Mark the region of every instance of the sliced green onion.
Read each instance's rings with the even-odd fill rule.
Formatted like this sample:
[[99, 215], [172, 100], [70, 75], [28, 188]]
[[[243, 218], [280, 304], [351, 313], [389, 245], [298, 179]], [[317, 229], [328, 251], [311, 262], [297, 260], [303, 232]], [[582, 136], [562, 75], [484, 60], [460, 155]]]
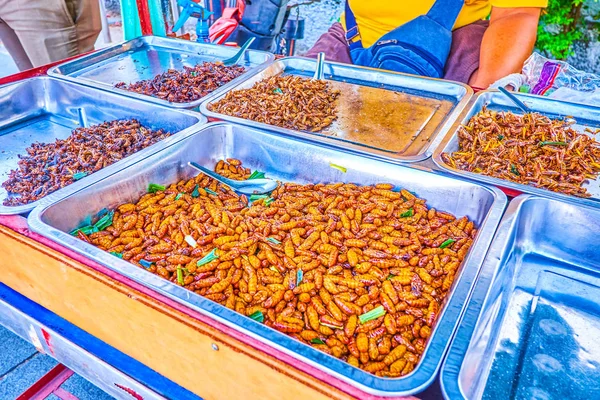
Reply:
[[279, 94], [283, 94], [283, 91], [279, 88], [277, 88], [273, 90], [273, 93]]
[[194, 198], [198, 198], [199, 196], [199, 186], [197, 185], [195, 185], [194, 189], [191, 194], [192, 197]]
[[315, 338], [311, 340], [311, 343], [314, 344], [324, 344], [326, 343], [319, 338]]
[[557, 141], [544, 141], [538, 143], [538, 146], [552, 145], [557, 146], [567, 146], [568, 144], [567, 142]]
[[190, 235], [186, 235], [184, 238], [184, 239], [191, 247], [195, 248], [197, 247], [197, 243], [194, 238]]
[[256, 311], [249, 316], [249, 317], [254, 320], [258, 322], [263, 323], [264, 321], [264, 316], [262, 312], [260, 311]]
[[182, 268], [181, 267], [177, 267], [177, 282], [182, 286], [184, 285], [184, 281]]
[[213, 249], [213, 250], [200, 260], [197, 263], [197, 267], [199, 267], [209, 263], [219, 258], [218, 254], [217, 256], [216, 253], [216, 249]]
[[330, 167], [338, 170], [344, 173], [348, 172], [347, 171], [347, 168], [333, 163], [330, 163], [329, 165]]
[[506, 137], [503, 135], [498, 135], [497, 138], [500, 142], [502, 140]]
[[411, 208], [410, 209], [400, 214], [400, 217], [404, 218], [409, 217], [415, 216], [414, 215], [414, 210], [415, 209]]
[[387, 278], [386, 279], [386, 280], [390, 280], [395, 276], [393, 274], [389, 274]]
[[340, 326], [336, 326], [334, 325], [321, 322], [319, 323], [322, 325], [328, 327], [332, 329], [341, 329], [344, 327]]
[[72, 175], [74, 181], [79, 180], [87, 176], [89, 174], [86, 172], [79, 172]]
[[139, 261], [140, 265], [142, 265], [144, 268], [149, 269], [153, 263], [143, 259]]
[[106, 215], [109, 211], [107, 208], [104, 208], [100, 210], [96, 215], [97, 218], [101, 218]]
[[265, 173], [257, 170], [255, 170], [250, 176], [248, 179], [248, 180], [255, 179], [261, 179], [265, 178]]
[[212, 195], [218, 196], [219, 195], [215, 192], [207, 188], [204, 188], [204, 190], [208, 193]]
[[379, 318], [384, 315], [386, 313], [384, 308], [380, 305], [372, 310], [359, 316], [359, 320], [361, 324], [363, 324], [369, 321]]
[[112, 225], [113, 221], [114, 211], [109, 212], [94, 224], [94, 229], [98, 230], [96, 231], [101, 231]]
[[520, 174], [518, 170], [514, 164], [510, 164], [510, 172], [511, 172], [516, 175], [519, 176], [520, 176]]
[[182, 193], [178, 193], [175, 198], [175, 201], [179, 200], [182, 196], [183, 195]]
[[260, 195], [252, 194], [249, 199], [252, 202], [262, 199], [266, 199], [270, 196], [266, 195]]
[[163, 191], [165, 190], [165, 186], [157, 184], [151, 183], [148, 186], [148, 193], [155, 193], [159, 191]]
[[280, 274], [280, 271], [274, 266], [270, 266], [269, 269], [275, 272]]
[[299, 286], [303, 279], [303, 271], [302, 269], [298, 269], [297, 272], [296, 286]]
[[95, 226], [90, 225], [82, 227], [76, 229], [69, 233], [72, 234], [70, 235], [77, 236], [78, 232], [82, 231], [81, 232], [86, 235], [89, 235], [98, 231]]
[[266, 239], [268, 241], [274, 244], [280, 244], [282, 243], [278, 240], [274, 238], [270, 237]]
[[110, 252], [111, 255], [112, 253], [112, 255], [122, 259], [123, 257], [122, 253], [116, 252], [112, 251], [114, 252]]
[[267, 206], [269, 206], [274, 200], [275, 199], [268, 197], [270, 198], [268, 198], [264, 201], [264, 205]]
[[455, 242], [457, 241], [453, 239], [449, 239], [445, 241], [438, 247], [442, 249], [443, 249], [449, 246]]

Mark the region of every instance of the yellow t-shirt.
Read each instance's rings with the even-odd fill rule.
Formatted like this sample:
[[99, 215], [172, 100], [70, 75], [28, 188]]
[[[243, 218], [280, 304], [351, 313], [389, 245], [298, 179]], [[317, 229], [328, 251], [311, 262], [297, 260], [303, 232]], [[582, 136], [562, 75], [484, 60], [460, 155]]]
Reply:
[[[368, 47], [375, 43], [380, 37], [420, 15], [426, 14], [436, 0], [413, 0], [409, 2], [388, 0], [349, 0], [350, 7], [355, 16], [364, 48]], [[492, 6], [504, 8], [521, 7], [547, 7], [548, 0], [466, 0], [454, 27], [455, 29], [485, 18], [489, 15]], [[344, 16], [340, 19], [345, 26]]]

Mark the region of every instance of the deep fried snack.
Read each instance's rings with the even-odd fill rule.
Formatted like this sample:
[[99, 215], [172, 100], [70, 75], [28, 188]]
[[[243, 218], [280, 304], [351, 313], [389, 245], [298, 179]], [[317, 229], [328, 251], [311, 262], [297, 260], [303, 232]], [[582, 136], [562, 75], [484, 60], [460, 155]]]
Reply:
[[203, 97], [236, 78], [245, 72], [245, 68], [238, 65], [226, 66], [219, 62], [205, 62], [194, 67], [184, 67], [183, 71], [175, 70], [171, 69], [151, 79], [139, 81], [129, 84], [122, 82], [116, 84], [114, 87], [166, 100], [171, 102], [182, 103], [194, 101]]
[[318, 132], [332, 124], [336, 117], [336, 101], [340, 92], [331, 88], [329, 82], [290, 75], [279, 75], [270, 77], [258, 82], [251, 88], [229, 92], [224, 98], [213, 104], [209, 104], [209, 109], [215, 112], [277, 126], [291, 129]]
[[442, 158], [445, 163], [455, 168], [567, 194], [582, 197], [592, 196], [582, 185], [590, 179], [595, 180], [600, 173], [600, 143], [589, 136], [579, 133], [570, 126], [574, 123], [563, 120], [552, 119], [537, 113], [529, 113], [521, 116], [508, 112], [497, 112], [484, 109], [472, 118], [467, 125], [459, 127], [459, 151], [452, 153], [443, 153]]
[[73, 181], [110, 165], [171, 135], [163, 130], [153, 130], [143, 127], [139, 121], [131, 119], [108, 122], [86, 128], [77, 128], [66, 140], [57, 140], [53, 143], [33, 143], [27, 150], [27, 156], [19, 156], [18, 169], [10, 171], [8, 180], [1, 184], [12, 196], [4, 200], [3, 205], [8, 206], [14, 206], [27, 204], [40, 199], [57, 190], [73, 183]]
[[[437, 317], [462, 262], [476, 235], [473, 222], [426, 206], [425, 201], [404, 190], [396, 192], [393, 185], [360, 186], [353, 184], [282, 184], [267, 198], [260, 197], [248, 206], [248, 200], [201, 173], [193, 178], [175, 183], [161, 191], [146, 194], [136, 203], [123, 204], [114, 211], [113, 224], [104, 230], [89, 234], [76, 232], [82, 239], [184, 287], [360, 368], [380, 376], [399, 377], [411, 372], [420, 359]], [[237, 159], [218, 162], [216, 169], [219, 173], [229, 172], [231, 178], [246, 179], [250, 174]]]

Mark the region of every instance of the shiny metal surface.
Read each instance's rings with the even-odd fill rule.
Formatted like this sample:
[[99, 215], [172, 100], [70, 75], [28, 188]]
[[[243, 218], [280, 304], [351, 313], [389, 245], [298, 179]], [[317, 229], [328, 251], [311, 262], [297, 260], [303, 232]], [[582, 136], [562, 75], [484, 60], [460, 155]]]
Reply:
[[[319, 147], [308, 142], [221, 122], [208, 125], [197, 133], [127, 168], [83, 189], [73, 190], [70, 194], [48, 198], [46, 204], [35, 209], [30, 215], [28, 221], [31, 229], [196, 310], [335, 376], [367, 392], [387, 396], [396, 396], [419, 392], [428, 386], [435, 377], [482, 261], [506, 204], [506, 197], [497, 189], [410, 168], [361, 157], [324, 146]], [[407, 189], [428, 200], [428, 205], [461, 216], [466, 215], [475, 221], [480, 231], [461, 269], [422, 358], [414, 372], [401, 379], [378, 378], [239, 314], [73, 237], [68, 232], [105, 207], [112, 208], [124, 202], [135, 201], [146, 192], [149, 183], [167, 183], [196, 176], [197, 171], [186, 164], [191, 160], [211, 168], [218, 160], [229, 157], [241, 159], [246, 167], [266, 172], [268, 177], [293, 182], [353, 182], [363, 184], [390, 182]], [[330, 162], [347, 167], [347, 174], [330, 167]]]
[[[119, 44], [115, 45], [83, 57], [54, 67], [49, 70], [48, 74], [55, 77], [90, 86], [99, 88], [122, 95], [155, 103], [175, 108], [193, 109], [199, 106], [203, 99], [185, 103], [177, 103], [120, 89], [114, 87], [118, 82], [132, 83], [152, 78], [170, 69], [182, 70], [184, 66], [192, 67], [200, 63], [226, 60], [236, 55], [238, 48], [194, 42], [178, 39], [149, 36], [144, 36]], [[248, 69], [246, 73], [225, 85], [215, 91], [217, 93], [221, 92], [263, 68], [274, 60], [274, 55], [269, 53], [255, 50], [247, 50], [238, 64]]]
[[397, 162], [417, 162], [428, 158], [468, 102], [473, 92], [471, 88], [459, 83], [426, 78], [343, 64], [323, 62], [324, 78], [332, 83], [333, 88], [341, 91], [338, 102], [337, 119], [331, 126], [317, 133], [286, 129], [210, 111], [208, 106], [223, 98], [230, 91], [249, 88], [258, 81], [279, 74], [290, 74], [312, 78], [316, 72], [317, 60], [297, 57], [290, 57], [279, 60], [253, 76], [223, 91], [209, 95], [200, 107], [202, 113], [210, 117], [325, 143], [358, 153], [367, 154]]
[[[458, 151], [458, 129], [461, 124], [465, 124], [486, 105], [488, 109], [507, 111], [517, 114], [524, 114], [521, 110], [514, 105], [502, 92], [489, 90], [478, 93], [443, 139], [440, 145], [434, 151], [433, 160], [441, 170], [463, 177], [521, 193], [526, 193], [555, 198], [565, 201], [571, 201], [582, 204], [600, 206], [600, 180], [590, 181], [584, 185], [593, 196], [588, 199], [567, 195], [527, 185], [520, 184], [479, 174], [456, 169], [445, 163], [440, 154]], [[566, 103], [561, 101], [538, 96], [519, 94], [514, 94], [532, 110], [552, 118], [560, 118], [573, 117], [577, 122], [573, 127], [581, 133], [594, 137], [590, 132], [584, 132], [585, 128], [600, 129], [600, 107], [571, 103]], [[596, 140], [600, 142], [600, 131], [595, 136]]]
[[595, 399], [600, 397], [600, 283], [600, 210], [592, 207], [560, 202], [556, 200], [522, 194], [511, 202], [497, 232], [480, 273], [468, 305], [443, 366], [441, 376], [442, 388], [447, 399]]
[[[90, 124], [96, 124], [111, 120], [136, 118], [146, 126], [157, 129], [162, 128], [177, 134], [161, 143], [156, 144], [74, 183], [70, 187], [81, 188], [105, 175], [113, 173], [130, 160], [143, 158], [164, 144], [173, 143], [198, 129], [207, 119], [198, 114], [185, 111], [179, 111], [132, 99], [125, 98], [114, 94], [48, 77], [37, 77], [0, 87], [0, 183], [5, 182], [10, 171], [17, 168], [19, 154], [26, 154], [26, 148], [35, 142], [47, 143], [66, 138], [84, 121]], [[39, 201], [21, 206], [3, 206], [2, 202], [10, 195], [0, 186], [0, 214], [20, 214], [27, 213], [37, 205]], [[64, 187], [56, 193], [64, 193]]]

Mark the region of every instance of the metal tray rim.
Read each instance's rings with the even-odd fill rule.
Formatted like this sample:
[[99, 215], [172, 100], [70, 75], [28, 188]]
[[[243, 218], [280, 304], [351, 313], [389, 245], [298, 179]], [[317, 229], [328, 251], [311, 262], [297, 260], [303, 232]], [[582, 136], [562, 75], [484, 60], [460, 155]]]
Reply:
[[[512, 182], [497, 178], [453, 168], [443, 161], [441, 155], [445, 150], [449, 143], [453, 138], [461, 124], [465, 123], [466, 116], [474, 106], [480, 96], [483, 96], [489, 93], [501, 93], [495, 89], [491, 89], [479, 92], [471, 99], [467, 107], [463, 109], [460, 116], [455, 120], [451, 128], [445, 132], [445, 134], [437, 148], [433, 152], [432, 159], [436, 166], [446, 173], [466, 179], [514, 191], [520, 194], [529, 194], [556, 199], [561, 201], [590, 206], [595, 207], [600, 207], [600, 199], [583, 198], [560, 193], [527, 185]], [[559, 100], [550, 99], [540, 96], [520, 93], [516, 96], [527, 98], [534, 98], [538, 101], [547, 101], [556, 102]], [[576, 106], [580, 106], [583, 104], [577, 103], [568, 103]]]
[[[31, 211], [36, 207], [44, 202], [44, 200], [56, 194], [59, 196], [68, 195], [73, 190], [78, 190], [105, 178], [107, 176], [158, 151], [162, 150], [163, 146], [167, 147], [189, 136], [198, 130], [208, 122], [207, 118], [198, 113], [193, 112], [186, 110], [173, 110], [169, 109], [170, 112], [177, 112], [198, 119], [195, 124], [163, 140], [122, 159], [115, 163], [85, 177], [63, 188], [59, 189], [46, 197], [25, 205], [15, 206], [5, 206], [0, 203], [0, 215], [14, 215], [25, 214]], [[61, 80], [50, 76], [37, 76], [8, 84], [1, 87], [4, 87], [21, 84], [25, 81], [30, 80], [41, 80], [48, 79], [61, 82]], [[152, 106], [164, 108], [164, 106], [156, 104]], [[96, 90], [98, 88], [91, 88]], [[140, 101], [136, 99], [133, 101]]]
[[[477, 186], [491, 193], [493, 200], [478, 236], [456, 280], [457, 285], [439, 317], [441, 321], [446, 314], [455, 313], [453, 326], [447, 327], [444, 338], [440, 338], [441, 333], [436, 335], [438, 328], [442, 329], [444, 324], [437, 324], [431, 339], [446, 340], [440, 355], [431, 355], [429, 342], [422, 359], [413, 373], [401, 379], [391, 379], [375, 377], [364, 371], [358, 370], [361, 375], [378, 384], [373, 388], [344, 375], [342, 371], [349, 368], [345, 362], [325, 355], [343, 367], [334, 369], [314, 361], [314, 353], [323, 357], [321, 352], [303, 344], [284, 334], [260, 324], [256, 324], [239, 314], [150, 273], [142, 270], [123, 260], [111, 258], [109, 263], [100, 257], [92, 257], [93, 260], [174, 300], [255, 339], [260, 341], [362, 390], [367, 393], [386, 397], [418, 393], [431, 384], [435, 378], [466, 306], [466, 299], [472, 290], [482, 262], [487, 252], [507, 202], [506, 195], [496, 188], [443, 175], [437, 174], [439, 178], [462, 181], [467, 184]], [[28, 224], [33, 231], [42, 235], [87, 257], [96, 252], [102, 255], [106, 253], [42, 222], [42, 215], [47, 208], [60, 201], [99, 182], [91, 182], [84, 188], [76, 188], [67, 193], [50, 195], [37, 207], [31, 213], [28, 218]], [[284, 345], [286, 340], [306, 348], [310, 358]], [[195, 135], [216, 126], [235, 126], [225, 122], [215, 122], [203, 126]], [[438, 360], [436, 366], [427, 366], [425, 361], [434, 357]], [[260, 132], [242, 125], [241, 129], [250, 129], [257, 134], [271, 135], [271, 132]], [[463, 290], [464, 301], [457, 297], [458, 288]], [[142, 278], [128, 272], [130, 271], [143, 273]], [[411, 168], [403, 165], [392, 165], [393, 168]], [[248, 327], [238, 323], [236, 319], [241, 319]], [[268, 338], [276, 334], [277, 341]], [[157, 284], [147, 282], [156, 279]], [[420, 173], [436, 174], [419, 170]], [[153, 155], [158, 157], [158, 151]], [[381, 163], [383, 160], [373, 160]]]
[[464, 96], [458, 101], [453, 109], [446, 117], [445, 121], [434, 135], [432, 140], [424, 149], [422, 153], [412, 156], [395, 156], [391, 153], [361, 145], [337, 140], [324, 136], [312, 133], [289, 129], [214, 112], [208, 109], [209, 104], [222, 98], [230, 91], [235, 90], [248, 79], [253, 77], [272, 65], [283, 64], [287, 61], [298, 59], [312, 61], [316, 66], [316, 60], [305, 57], [285, 57], [275, 61], [270, 65], [263, 68], [246, 77], [243, 82], [241, 81], [221, 92], [214, 92], [205, 97], [200, 105], [200, 112], [207, 117], [243, 125], [255, 128], [277, 132], [285, 135], [307, 139], [318, 142], [325, 142], [335, 147], [353, 151], [358, 154], [372, 155], [397, 163], [415, 163], [430, 158], [435, 150], [452, 127], [455, 121], [469, 103], [474, 93], [471, 87], [463, 83], [433, 78], [425, 78], [417, 76], [372, 68], [333, 62], [325, 61], [323, 65], [332, 65], [338, 68], [365, 70], [393, 76], [397, 75], [450, 83], [463, 87], [466, 91]]
[[170, 38], [166, 38], [155, 36], [142, 36], [142, 37], [131, 39], [78, 58], [55, 66], [51, 68], [47, 71], [48, 75], [56, 78], [115, 93], [120, 95], [158, 104], [172, 108], [183, 109], [193, 109], [199, 106], [206, 97], [214, 93], [222, 90], [226, 90], [247, 78], [261, 71], [272, 63], [275, 58], [272, 53], [250, 49], [249, 52], [264, 54], [266, 58], [264, 62], [252, 68], [250, 68], [243, 74], [212, 92], [208, 95], [194, 101], [182, 103], [172, 102], [154, 97], [116, 88], [110, 85], [91, 79], [79, 77], [72, 77], [59, 72], [59, 68], [83, 62], [92, 58], [101, 58], [97, 61], [103, 61], [101, 57], [127, 45], [131, 44], [133, 49], [139, 47], [144, 43], [155, 44], [159, 46], [165, 47], [171, 44], [177, 49], [175, 45], [183, 43], [191, 47], [195, 46], [201, 49], [208, 46], [221, 47], [228, 47], [218, 45], [188, 41], [182, 39]]

